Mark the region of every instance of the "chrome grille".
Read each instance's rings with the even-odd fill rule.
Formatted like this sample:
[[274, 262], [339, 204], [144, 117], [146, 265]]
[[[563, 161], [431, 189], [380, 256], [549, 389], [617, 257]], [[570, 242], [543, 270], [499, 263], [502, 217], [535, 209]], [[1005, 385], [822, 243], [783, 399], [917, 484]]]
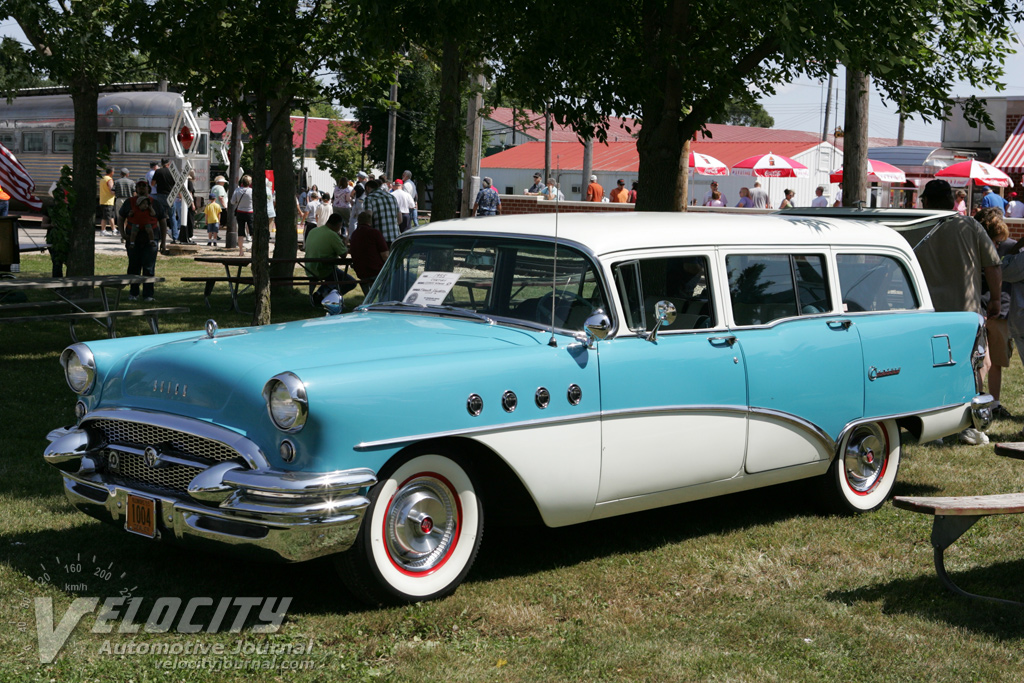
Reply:
[[110, 473], [125, 480], [126, 483], [135, 482], [141, 482], [153, 487], [182, 492], [187, 491], [188, 485], [195, 476], [201, 472], [203, 468], [175, 464], [171, 464], [154, 468], [148, 466], [144, 461], [143, 457], [133, 454], [118, 452], [119, 464], [117, 470], [113, 471], [107, 468]]
[[[210, 462], [223, 462], [242, 459], [239, 452], [220, 442], [174, 429], [133, 421], [101, 418], [88, 421], [85, 426], [101, 431], [107, 444], [115, 451], [117, 446], [127, 446], [142, 450], [149, 446], [157, 447], [161, 452], [202, 458]], [[172, 491], [185, 492], [192, 479], [206, 468], [202, 465], [190, 466], [173, 463], [154, 467], [148, 466], [142, 456], [118, 450], [118, 468], [111, 469], [107, 460], [104, 470], [129, 484], [135, 482]], [[109, 456], [110, 450], [103, 450], [104, 455]]]
[[154, 446], [166, 451], [172, 451], [218, 462], [224, 462], [239, 458], [240, 454], [235, 450], [220, 442], [172, 429], [132, 421], [108, 419], [97, 419], [87, 422], [88, 426], [96, 428], [103, 432], [106, 442], [112, 445], [128, 445], [143, 448], [147, 446]]

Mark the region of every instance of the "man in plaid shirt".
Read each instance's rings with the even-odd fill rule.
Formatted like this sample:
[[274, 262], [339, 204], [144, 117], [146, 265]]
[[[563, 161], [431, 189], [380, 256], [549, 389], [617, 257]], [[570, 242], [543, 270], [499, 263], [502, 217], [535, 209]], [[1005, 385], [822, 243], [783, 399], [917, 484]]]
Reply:
[[371, 180], [366, 183], [367, 195], [364, 200], [363, 209], [371, 212], [373, 217], [372, 227], [380, 231], [389, 247], [400, 234], [399, 228], [400, 218], [398, 204], [395, 198], [385, 189], [381, 189], [381, 183], [377, 180]]

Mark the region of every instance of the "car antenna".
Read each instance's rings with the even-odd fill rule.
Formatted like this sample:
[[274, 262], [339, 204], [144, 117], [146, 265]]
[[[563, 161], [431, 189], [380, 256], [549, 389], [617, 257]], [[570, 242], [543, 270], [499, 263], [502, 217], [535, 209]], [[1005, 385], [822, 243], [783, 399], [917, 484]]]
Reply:
[[[551, 336], [548, 343], [549, 346], [557, 348], [557, 342], [555, 334], [555, 321], [557, 274], [558, 238], [559, 198], [560, 193], [556, 182], [554, 202], [555, 200], [555, 216], [554, 249], [552, 275], [551, 310]], [[556, 155], [556, 179], [560, 177], [560, 155]]]

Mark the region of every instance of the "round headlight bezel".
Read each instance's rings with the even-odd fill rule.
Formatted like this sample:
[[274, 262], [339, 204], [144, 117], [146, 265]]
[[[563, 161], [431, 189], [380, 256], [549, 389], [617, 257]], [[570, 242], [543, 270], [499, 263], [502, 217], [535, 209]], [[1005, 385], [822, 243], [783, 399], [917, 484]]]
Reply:
[[[64, 369], [66, 382], [71, 390], [78, 395], [88, 395], [94, 388], [96, 377], [96, 368], [94, 355], [88, 347], [81, 343], [76, 343], [64, 349], [60, 357], [61, 364]], [[73, 380], [73, 374], [81, 379]]]
[[[278, 429], [287, 433], [296, 433], [302, 429], [308, 417], [308, 402], [305, 384], [294, 373], [285, 372], [277, 375], [268, 380], [263, 389], [263, 396], [267, 405], [268, 414], [272, 422]], [[279, 387], [283, 389], [289, 400], [294, 406], [295, 411], [293, 419], [280, 421], [275, 413], [274, 401]]]

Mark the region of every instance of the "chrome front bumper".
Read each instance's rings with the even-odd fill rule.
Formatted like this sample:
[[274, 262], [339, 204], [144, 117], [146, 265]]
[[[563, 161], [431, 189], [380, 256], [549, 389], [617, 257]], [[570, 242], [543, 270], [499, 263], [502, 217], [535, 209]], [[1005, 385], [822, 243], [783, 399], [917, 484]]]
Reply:
[[369, 502], [364, 493], [377, 482], [372, 469], [343, 470], [324, 473], [305, 473], [266, 469], [248, 469], [233, 461], [211, 466], [193, 479], [186, 494], [142, 485], [135, 486], [101, 471], [86, 429], [55, 429], [49, 436], [51, 443], [44, 453], [44, 460], [62, 471], [66, 496], [77, 509], [104, 522], [125, 524], [129, 493], [155, 501], [155, 538], [195, 543], [219, 550], [239, 551], [266, 559], [301, 561], [346, 550], [353, 544]]
[[989, 394], [980, 394], [972, 399], [971, 404], [971, 416], [974, 428], [980, 431], [985, 431], [991, 423], [993, 417], [992, 412], [996, 403], [995, 399]]

